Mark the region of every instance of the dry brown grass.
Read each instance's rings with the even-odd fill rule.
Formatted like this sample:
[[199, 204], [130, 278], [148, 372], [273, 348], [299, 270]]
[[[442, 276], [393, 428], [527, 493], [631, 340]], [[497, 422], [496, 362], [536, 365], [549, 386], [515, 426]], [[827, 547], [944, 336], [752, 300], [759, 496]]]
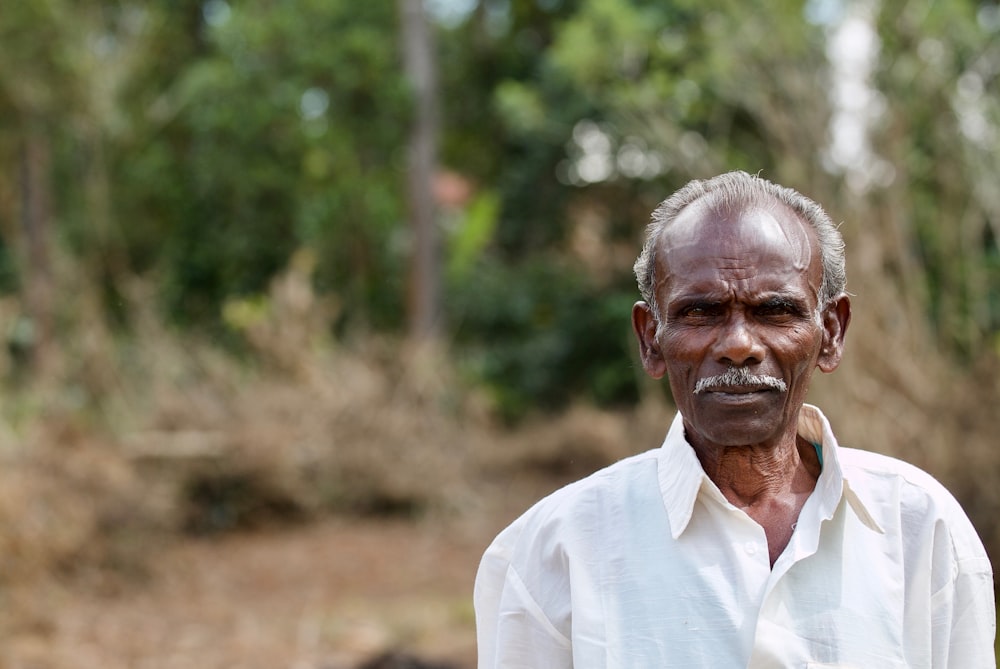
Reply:
[[[33, 391], [48, 398], [32, 408], [31, 396], [20, 397], [21, 414], [0, 450], [0, 549], [6, 557], [0, 585], [90, 570], [141, 574], [146, 554], [178, 534], [250, 529], [314, 519], [333, 513], [389, 515], [413, 518], [434, 514], [474, 517], [492, 503], [523, 508], [556, 482], [575, 478], [630, 453], [656, 444], [662, 433], [661, 419], [644, 410], [616, 416], [580, 406], [560, 417], [538, 418], [513, 432], [496, 424], [485, 401], [473, 389], [458, 383], [443, 351], [372, 338], [344, 350], [324, 336], [332, 306], [312, 296], [307, 258], [297, 258], [285, 275], [276, 280], [269, 296], [248, 309], [236, 304], [233, 320], [255, 352], [252, 364], [225, 354], [210, 343], [177, 338], [155, 317], [147, 286], [136, 284], [131, 291], [133, 337], [124, 343], [97, 327], [72, 340], [73, 362]], [[99, 401], [77, 406], [65, 398], [82, 388]], [[81, 321], [92, 321], [96, 307], [82, 309]]]
[[[53, 384], [40, 389], [57, 398], [0, 429], [0, 548], [7, 557], [0, 580], [33, 578], [72, 570], [74, 565], [141, 566], [143, 549], [177, 532], [216, 532], [312, 519], [329, 513], [418, 515], [430, 513], [477, 513], [492, 500], [507, 500], [521, 509], [554, 482], [569, 481], [624, 456], [659, 444], [671, 410], [651, 392], [639, 409], [615, 414], [578, 406], [558, 416], [537, 416], [512, 431], [495, 424], [484, 398], [457, 380], [442, 351], [413, 348], [388, 339], [368, 339], [345, 350], [324, 337], [325, 325], [334, 306], [316, 299], [308, 285], [309, 260], [299, 258], [275, 283], [269, 298], [235, 320], [255, 352], [252, 365], [227, 355], [209, 343], [176, 338], [156, 319], [144, 286], [133, 287], [134, 336], [129, 354], [100, 327], [76, 339], [70, 387], [82, 385], [101, 397], [96, 409], [74, 411]], [[814, 398], [828, 411], [844, 443], [897, 455], [932, 470], [956, 490], [991, 545], [998, 543], [996, 465], [990, 402], [977, 402], [975, 386], [955, 370], [941, 370], [941, 364], [899, 365], [892, 354], [893, 342], [865, 332], [861, 322], [861, 341], [851, 341], [843, 370], [818, 382]]]
[[[367, 339], [345, 349], [326, 338], [324, 325], [335, 306], [315, 299], [309, 288], [307, 260], [300, 259], [275, 284], [270, 296], [246, 309], [236, 306], [234, 321], [253, 350], [252, 363], [223, 354], [214, 344], [173, 336], [144, 305], [152, 304], [143, 286], [133, 287], [134, 338], [124, 344], [98, 327], [75, 339], [63, 363], [63, 376], [5, 402], [0, 441], [0, 646], [7, 628], [48, 645], [62, 624], [51, 603], [67, 597], [66, 582], [86, 592], [112, 592], [157, 579], [157, 557], [185, 536], [294, 525], [335, 516], [426, 519], [476, 538], [476, 548], [463, 550], [462, 582], [471, 586], [471, 558], [497, 529], [558, 484], [578, 478], [621, 457], [659, 445], [672, 410], [653, 392], [639, 408], [614, 414], [579, 405], [557, 416], [534, 416], [514, 431], [495, 423], [486, 400], [456, 379], [443, 351], [410, 347], [389, 339]], [[995, 394], [993, 386], [973, 384], [970, 374], [935, 363], [912, 364], [914, 345], [903, 359], [895, 343], [860, 323], [841, 372], [820, 382], [813, 397], [830, 415], [844, 444], [895, 454], [930, 469], [954, 488], [991, 546], [999, 546]], [[142, 641], [122, 638], [137, 658], [143, 654]], [[99, 400], [83, 404], [72, 400], [82, 389]], [[72, 657], [75, 637], [71, 633], [60, 651]], [[218, 667], [241, 656], [220, 652]], [[80, 621], [95, 617], [83, 604]], [[192, 613], [178, 604], [177, 620]], [[150, 635], [168, 633], [151, 622]], [[153, 617], [158, 600], [143, 605]], [[469, 643], [466, 623], [459, 645]], [[68, 666], [55, 660], [37, 666]], [[285, 642], [275, 641], [275, 658]], [[386, 636], [385, 643], [409, 638]], [[38, 592], [63, 593], [39, 598]]]
[[[139, 323], [143, 352], [101, 381], [115, 390], [104, 398], [101, 417], [68, 411], [22, 420], [0, 473], [0, 547], [6, 559], [0, 582], [0, 667], [278, 666], [350, 668], [395, 648], [459, 667], [471, 667], [474, 650], [470, 596], [476, 563], [486, 543], [506, 522], [555, 486], [657, 442], [662, 434], [662, 407], [615, 415], [577, 406], [560, 417], [536, 418], [514, 432], [498, 425], [480, 396], [457, 383], [439, 351], [409, 349], [390, 341], [370, 341], [347, 352], [322, 339], [272, 358], [265, 337], [256, 338], [257, 364], [238, 362], [209, 345], [176, 340], [151, 320]], [[191, 533], [216, 537], [213, 541], [192, 541]]]

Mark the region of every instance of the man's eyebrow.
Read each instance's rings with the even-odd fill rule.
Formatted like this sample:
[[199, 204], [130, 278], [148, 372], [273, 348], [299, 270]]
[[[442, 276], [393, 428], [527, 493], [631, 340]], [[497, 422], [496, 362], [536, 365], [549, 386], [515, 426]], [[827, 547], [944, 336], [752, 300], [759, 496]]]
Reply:
[[803, 299], [785, 294], [773, 294], [771, 295], [766, 295], [758, 302], [764, 304], [783, 304], [792, 305], [801, 303]]
[[712, 295], [706, 294], [697, 294], [693, 295], [679, 296], [669, 301], [668, 305], [674, 308], [686, 308], [692, 306], [716, 306], [722, 304], [727, 301], [725, 295], [721, 294]]
[[774, 294], [763, 297], [758, 303], [758, 306], [791, 308], [803, 312], [809, 311], [809, 302], [800, 296], [796, 296], [785, 294]]

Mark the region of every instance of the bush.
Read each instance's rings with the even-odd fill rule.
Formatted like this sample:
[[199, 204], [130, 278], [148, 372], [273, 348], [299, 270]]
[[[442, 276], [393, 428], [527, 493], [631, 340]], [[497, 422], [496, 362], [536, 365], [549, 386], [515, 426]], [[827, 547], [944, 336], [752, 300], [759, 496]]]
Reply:
[[629, 313], [636, 297], [634, 289], [601, 290], [581, 270], [562, 267], [545, 258], [530, 258], [512, 267], [490, 260], [481, 261], [472, 278], [450, 286], [449, 315], [456, 333], [457, 354], [473, 377], [489, 386], [498, 414], [513, 422], [532, 410], [564, 408], [574, 398], [586, 399], [605, 407], [635, 403], [639, 394], [630, 353], [633, 347]]

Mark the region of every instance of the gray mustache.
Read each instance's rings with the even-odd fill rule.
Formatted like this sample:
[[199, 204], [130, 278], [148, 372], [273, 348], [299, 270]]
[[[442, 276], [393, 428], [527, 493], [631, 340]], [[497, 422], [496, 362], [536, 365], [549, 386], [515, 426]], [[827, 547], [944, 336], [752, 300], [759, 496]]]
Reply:
[[787, 384], [781, 379], [772, 376], [752, 374], [746, 367], [730, 367], [722, 374], [701, 379], [696, 384], [693, 394], [698, 394], [711, 389], [718, 390], [730, 387], [763, 386], [782, 392], [787, 392]]

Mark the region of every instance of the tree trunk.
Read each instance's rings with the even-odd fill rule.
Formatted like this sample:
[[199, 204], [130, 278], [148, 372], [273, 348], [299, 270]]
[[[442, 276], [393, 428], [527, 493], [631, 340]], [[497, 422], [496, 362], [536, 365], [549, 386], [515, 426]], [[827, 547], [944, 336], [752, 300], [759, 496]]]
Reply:
[[21, 205], [21, 222], [23, 235], [24, 265], [22, 272], [22, 293], [26, 311], [32, 325], [32, 337], [30, 343], [30, 362], [36, 376], [44, 376], [47, 369], [51, 369], [52, 343], [53, 280], [51, 262], [51, 146], [48, 138], [41, 128], [30, 128], [25, 132], [20, 159]]
[[432, 34], [427, 22], [422, 0], [399, 0], [402, 46], [405, 70], [413, 90], [415, 109], [409, 142], [408, 193], [409, 214], [413, 233], [409, 301], [409, 333], [415, 342], [439, 339], [441, 328], [440, 252], [436, 220], [436, 205], [433, 194], [433, 180], [437, 164], [437, 149], [439, 129], [439, 111], [436, 67]]

